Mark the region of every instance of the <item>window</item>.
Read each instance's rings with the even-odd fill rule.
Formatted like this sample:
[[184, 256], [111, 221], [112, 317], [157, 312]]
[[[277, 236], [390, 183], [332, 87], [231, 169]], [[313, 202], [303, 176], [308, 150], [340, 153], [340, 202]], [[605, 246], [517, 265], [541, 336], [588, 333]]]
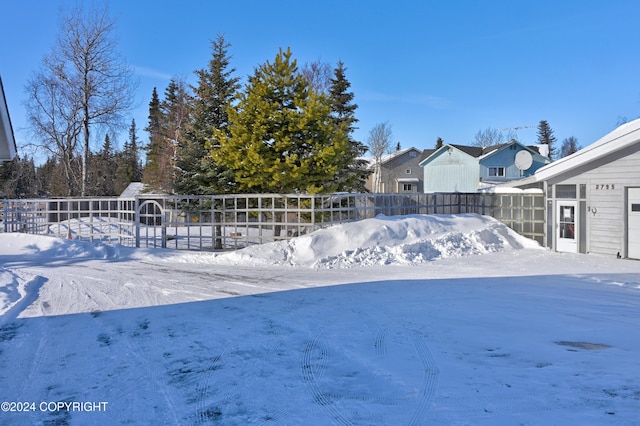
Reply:
[[489, 176], [492, 177], [504, 177], [505, 175], [505, 168], [503, 167], [489, 167]]
[[411, 174], [412, 173], [412, 169], [406, 169], [406, 173], [405, 171], [406, 174]]
[[575, 199], [577, 197], [576, 186], [577, 185], [567, 185], [557, 184], [559, 185], [555, 185], [556, 197], [557, 198], [571, 199]]
[[410, 157], [415, 157], [417, 156], [417, 152], [413, 151], [410, 152]]
[[412, 190], [412, 184], [405, 183], [404, 185], [403, 183], [403, 191], [407, 192], [411, 192]]

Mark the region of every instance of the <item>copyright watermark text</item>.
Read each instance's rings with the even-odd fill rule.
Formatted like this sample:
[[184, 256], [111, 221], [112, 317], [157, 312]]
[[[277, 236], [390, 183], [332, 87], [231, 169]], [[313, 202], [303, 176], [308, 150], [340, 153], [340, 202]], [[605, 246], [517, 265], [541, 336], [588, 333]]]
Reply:
[[3, 412], [58, 412], [62, 411], [79, 412], [103, 412], [107, 411], [108, 402], [102, 401], [74, 401], [70, 402], [66, 401], [50, 401], [34, 402], [24, 401], [20, 402], [16, 401], [6, 401], [1, 403], [0, 404], [0, 410]]

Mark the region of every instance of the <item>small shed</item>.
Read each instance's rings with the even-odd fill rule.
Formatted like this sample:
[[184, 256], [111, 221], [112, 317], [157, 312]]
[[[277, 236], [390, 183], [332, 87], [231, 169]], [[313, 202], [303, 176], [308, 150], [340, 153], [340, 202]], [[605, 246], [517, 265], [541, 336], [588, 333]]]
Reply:
[[12, 126], [1, 77], [0, 78], [0, 161], [11, 161], [16, 155], [17, 150]]
[[621, 126], [594, 143], [569, 156], [565, 157], [538, 170], [535, 175], [536, 181], [541, 182], [547, 196], [546, 214], [547, 220], [546, 245], [558, 251], [602, 254], [627, 258], [640, 259], [640, 118]]

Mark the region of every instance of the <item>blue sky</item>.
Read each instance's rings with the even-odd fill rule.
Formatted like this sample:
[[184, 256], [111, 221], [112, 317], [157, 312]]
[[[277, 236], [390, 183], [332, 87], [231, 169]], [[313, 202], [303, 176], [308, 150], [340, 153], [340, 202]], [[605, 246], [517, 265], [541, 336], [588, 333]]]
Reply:
[[[222, 33], [231, 45], [232, 65], [243, 80], [260, 64], [272, 60], [280, 48], [290, 47], [299, 65], [318, 60], [334, 65], [342, 59], [358, 105], [356, 138], [366, 143], [369, 132], [377, 123], [389, 122], [395, 139], [404, 147], [432, 148], [440, 136], [448, 143], [470, 144], [480, 129], [537, 126], [540, 120], [547, 120], [559, 142], [572, 135], [581, 145], [586, 146], [614, 129], [622, 116], [630, 120], [640, 116], [640, 6], [635, 0], [585, 1], [474, 1], [470, 0], [376, 1], [219, 1], [113, 0], [109, 2], [110, 13], [116, 20], [120, 52], [135, 69], [138, 80], [137, 109], [130, 113], [136, 120], [141, 140], [147, 142], [145, 128], [151, 91], [156, 86], [161, 95], [173, 75], [195, 84], [194, 70], [206, 67], [211, 55], [210, 42]], [[40, 67], [43, 56], [49, 52], [57, 35], [60, 12], [71, 9], [77, 1], [53, 0], [22, 0], [2, 3], [0, 19], [0, 69], [18, 146], [30, 140], [23, 106], [26, 96], [24, 88], [30, 75]], [[526, 143], [536, 143], [536, 129], [519, 129], [519, 138]], [[127, 136], [123, 131], [115, 140], [121, 146]]]

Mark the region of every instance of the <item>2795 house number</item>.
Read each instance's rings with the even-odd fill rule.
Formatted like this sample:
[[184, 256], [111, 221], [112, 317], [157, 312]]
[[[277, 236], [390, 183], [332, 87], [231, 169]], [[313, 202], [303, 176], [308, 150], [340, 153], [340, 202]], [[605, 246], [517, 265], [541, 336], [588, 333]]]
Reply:
[[614, 190], [615, 188], [615, 184], [596, 184], [595, 186], [595, 190]]

